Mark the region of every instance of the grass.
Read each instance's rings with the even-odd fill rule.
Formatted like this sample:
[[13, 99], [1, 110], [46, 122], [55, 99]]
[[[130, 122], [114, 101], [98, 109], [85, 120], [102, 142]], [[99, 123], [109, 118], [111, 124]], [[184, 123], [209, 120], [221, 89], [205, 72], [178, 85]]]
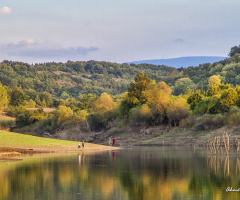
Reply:
[[28, 135], [11, 132], [5, 131], [1, 131], [0, 129], [0, 147], [8, 147], [15, 148], [25, 146], [44, 146], [63, 145], [71, 145], [75, 144], [76, 146], [76, 141], [57, 140], [57, 139], [44, 138]]
[[153, 141], [152, 140], [152, 139], [148, 140], [142, 141], [139, 143], [147, 144]]
[[0, 115], [0, 123], [2, 121], [6, 121], [15, 120], [15, 118], [3, 115]]

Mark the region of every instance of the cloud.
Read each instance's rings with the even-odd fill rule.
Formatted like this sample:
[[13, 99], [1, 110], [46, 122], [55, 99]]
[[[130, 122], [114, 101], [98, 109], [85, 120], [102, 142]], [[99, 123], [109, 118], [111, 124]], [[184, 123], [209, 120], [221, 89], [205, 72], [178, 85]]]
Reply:
[[32, 39], [26, 39], [28, 40], [24, 40], [13, 43], [7, 44], [0, 46], [1, 49], [4, 49], [8, 56], [19, 56], [24, 57], [45, 58], [60, 58], [58, 57], [65, 58], [71, 58], [77, 56], [83, 56], [87, 55], [91, 52], [97, 51], [100, 50], [96, 47], [80, 47], [82, 46], [64, 48], [56, 44], [50, 43], [39, 43]]
[[12, 10], [11, 8], [5, 6], [5, 7], [0, 8], [0, 16], [8, 15], [11, 14]]
[[175, 38], [173, 42], [176, 43], [183, 43], [184, 41], [184, 39], [180, 38], [176, 38], [176, 40]]

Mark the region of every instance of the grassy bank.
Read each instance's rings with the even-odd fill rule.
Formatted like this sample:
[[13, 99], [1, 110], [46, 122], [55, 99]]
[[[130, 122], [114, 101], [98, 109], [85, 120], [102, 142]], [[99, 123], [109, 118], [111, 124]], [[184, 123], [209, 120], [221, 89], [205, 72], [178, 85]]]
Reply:
[[10, 150], [21, 151], [23, 150], [35, 152], [68, 152], [89, 151], [93, 151], [108, 150], [117, 149], [114, 147], [110, 146], [106, 146], [94, 144], [86, 143], [84, 148], [78, 148], [78, 142], [76, 141], [58, 140], [56, 139], [44, 138], [28, 135], [5, 131], [0, 131], [0, 146], [2, 151]]

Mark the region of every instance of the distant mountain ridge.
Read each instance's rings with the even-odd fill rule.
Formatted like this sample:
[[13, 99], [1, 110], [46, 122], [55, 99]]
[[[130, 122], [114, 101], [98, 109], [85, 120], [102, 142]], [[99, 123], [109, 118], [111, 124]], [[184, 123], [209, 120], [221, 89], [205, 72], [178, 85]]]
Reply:
[[227, 58], [228, 57], [210, 56], [192, 56], [188, 57], [182, 57], [176, 58], [162, 59], [144, 60], [128, 62], [128, 64], [134, 63], [135, 64], [146, 64], [161, 65], [165, 65], [171, 67], [179, 68], [183, 67], [185, 68], [191, 66], [199, 66], [199, 64], [210, 63], [218, 62]]

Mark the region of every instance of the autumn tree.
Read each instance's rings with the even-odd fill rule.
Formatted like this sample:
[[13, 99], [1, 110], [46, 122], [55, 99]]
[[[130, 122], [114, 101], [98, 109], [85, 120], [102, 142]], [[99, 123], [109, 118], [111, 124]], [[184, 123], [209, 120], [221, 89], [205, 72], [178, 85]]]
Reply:
[[186, 99], [181, 97], [174, 97], [174, 95], [171, 99], [171, 102], [169, 107], [168, 108], [167, 112], [167, 116], [171, 123], [175, 126], [179, 125], [179, 123], [182, 119], [187, 118], [190, 114], [190, 108], [189, 104], [188, 104]]
[[208, 87], [209, 85], [207, 92], [207, 96], [212, 96], [218, 92], [220, 90], [221, 80], [219, 77], [219, 76], [214, 75], [212, 76], [208, 79]]
[[220, 111], [222, 113], [227, 112], [229, 111], [231, 106], [235, 105], [238, 97], [237, 96], [237, 92], [233, 89], [231, 87], [231, 89], [224, 91], [221, 96], [219, 101]]
[[8, 99], [8, 93], [5, 87], [2, 86], [1, 81], [0, 84], [0, 112], [1, 110], [1, 109], [7, 105], [9, 100]]
[[73, 110], [72, 112], [71, 108], [64, 106], [59, 106], [57, 110], [56, 110], [52, 119], [52, 130], [54, 130], [58, 127], [62, 125], [73, 115]]
[[171, 93], [172, 91], [170, 87], [164, 82], [163, 81], [157, 84], [153, 84], [149, 86], [146, 92], [148, 103], [147, 103], [151, 109], [152, 110], [153, 118], [157, 123], [162, 122], [166, 116], [167, 106], [168, 108]]
[[116, 104], [112, 99], [110, 95], [106, 93], [102, 93], [100, 97], [94, 102], [94, 112], [96, 112], [100, 114], [102, 114], [113, 109], [114, 108]]

